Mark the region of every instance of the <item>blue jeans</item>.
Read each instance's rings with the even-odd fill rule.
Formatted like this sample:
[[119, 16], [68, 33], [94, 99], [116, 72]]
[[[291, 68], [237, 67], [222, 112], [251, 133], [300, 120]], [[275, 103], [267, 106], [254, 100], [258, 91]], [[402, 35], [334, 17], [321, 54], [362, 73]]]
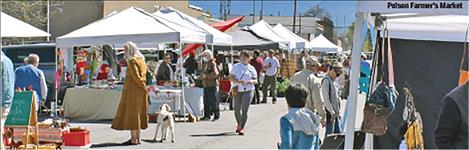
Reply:
[[341, 131], [339, 124], [339, 120], [340, 119], [336, 118], [332, 121], [330, 121], [330, 119], [327, 120], [326, 125], [326, 136], [333, 133], [340, 133]]
[[216, 97], [217, 87], [205, 87], [203, 88], [204, 92], [203, 96], [204, 100], [204, 117], [209, 117], [213, 114], [215, 118], [219, 118], [220, 116], [219, 107], [219, 103]]

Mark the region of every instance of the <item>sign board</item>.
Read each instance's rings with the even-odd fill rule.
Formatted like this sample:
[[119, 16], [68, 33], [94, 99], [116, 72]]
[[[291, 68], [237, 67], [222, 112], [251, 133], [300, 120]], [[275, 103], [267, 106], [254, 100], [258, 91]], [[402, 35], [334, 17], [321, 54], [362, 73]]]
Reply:
[[14, 98], [13, 98], [9, 114], [8, 115], [5, 124], [6, 127], [14, 127], [29, 126], [31, 122], [30, 121], [31, 118], [33, 113], [37, 113], [33, 110], [36, 108], [32, 108], [36, 101], [33, 92], [27, 91], [25, 92], [15, 92]]
[[466, 1], [443, 1], [439, 0], [433, 1], [421, 1], [417, 0], [397, 1], [390, 0], [380, 1], [368, 1], [365, 0], [361, 1], [357, 1], [358, 12], [371, 13], [407, 13], [430, 14], [444, 14], [465, 15], [469, 15], [469, 1], [465, 0]]

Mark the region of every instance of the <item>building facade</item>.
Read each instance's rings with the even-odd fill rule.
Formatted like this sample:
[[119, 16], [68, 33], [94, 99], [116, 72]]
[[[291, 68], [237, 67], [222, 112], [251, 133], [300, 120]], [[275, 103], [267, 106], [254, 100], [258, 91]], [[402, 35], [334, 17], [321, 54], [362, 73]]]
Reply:
[[139, 1], [135, 0], [129, 1], [117, 1], [98, 0], [94, 1], [64, 1], [58, 6], [54, 6], [61, 11], [51, 14], [50, 27], [51, 41], [54, 42], [56, 38], [71, 32], [97, 20], [98, 20], [114, 12], [121, 11], [133, 6], [140, 8], [150, 13], [154, 12], [160, 8], [165, 7], [172, 7], [189, 15], [203, 21], [207, 23], [215, 22], [216, 20], [212, 19], [210, 15], [206, 13], [201, 8], [189, 4], [189, 1], [185, 0], [176, 0], [172, 1], [162, 0], [155, 0]]

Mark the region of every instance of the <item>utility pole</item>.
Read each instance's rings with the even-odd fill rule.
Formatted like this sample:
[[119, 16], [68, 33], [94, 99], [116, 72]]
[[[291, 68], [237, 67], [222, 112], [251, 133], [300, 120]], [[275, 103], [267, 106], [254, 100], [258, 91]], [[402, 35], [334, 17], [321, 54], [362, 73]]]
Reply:
[[223, 2], [222, 1], [224, 0], [219, 0], [219, 8], [220, 20], [223, 20]]
[[299, 13], [299, 30], [298, 35], [301, 36], [302, 22], [301, 23], [302, 18], [301, 17], [301, 13]]
[[252, 18], [253, 16], [252, 20], [252, 24], [256, 23], [255, 22], [255, 9], [256, 5], [255, 0], [253, 0], [253, 11], [252, 16], [253, 14]]
[[260, 16], [259, 20], [262, 20], [263, 18], [263, 1], [265, 0], [261, 0], [261, 7], [260, 12]]
[[296, 29], [296, 21], [297, 7], [297, 0], [294, 0], [294, 8], [293, 23], [293, 27], [292, 32], [295, 33]]

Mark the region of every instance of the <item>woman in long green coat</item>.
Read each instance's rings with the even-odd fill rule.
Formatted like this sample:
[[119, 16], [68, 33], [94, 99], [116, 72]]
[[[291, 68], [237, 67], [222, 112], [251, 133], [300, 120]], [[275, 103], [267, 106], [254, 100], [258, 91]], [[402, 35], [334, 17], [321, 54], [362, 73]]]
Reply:
[[140, 130], [148, 128], [147, 115], [148, 97], [146, 85], [146, 78], [147, 68], [144, 57], [140, 52], [135, 43], [129, 42], [124, 45], [125, 57], [128, 63], [127, 67], [126, 76], [119, 106], [116, 114], [112, 124], [112, 128], [118, 130], [131, 130], [131, 139], [122, 144], [129, 145], [135, 145], [140, 144]]

